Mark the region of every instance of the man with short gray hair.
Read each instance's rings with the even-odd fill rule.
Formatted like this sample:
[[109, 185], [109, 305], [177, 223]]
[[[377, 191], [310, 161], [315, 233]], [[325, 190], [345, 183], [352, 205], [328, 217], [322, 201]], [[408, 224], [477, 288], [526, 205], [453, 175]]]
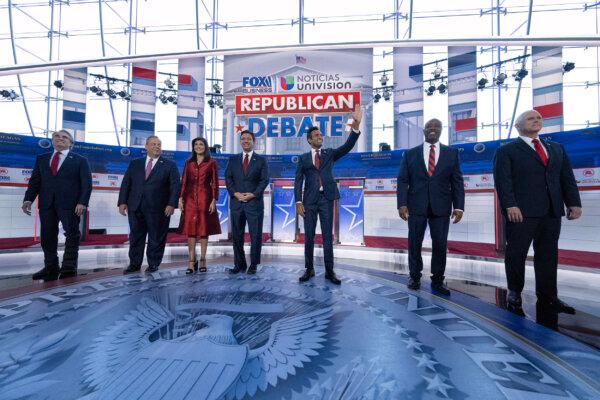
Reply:
[[[72, 135], [66, 129], [52, 133], [53, 152], [44, 154], [37, 157], [23, 202], [22, 207], [23, 212], [30, 216], [33, 201], [38, 197], [38, 205], [40, 220], [40, 234], [41, 244], [44, 254], [44, 268], [33, 274], [32, 279], [37, 280], [42, 279], [46, 281], [75, 276], [77, 272], [78, 251], [81, 233], [79, 228], [80, 218], [87, 209], [92, 189], [92, 179], [89, 164], [85, 158], [71, 151], [74, 143]], [[62, 224], [66, 238], [62, 266], [59, 271], [59, 261], [57, 252], [58, 238], [58, 226], [59, 220]]]

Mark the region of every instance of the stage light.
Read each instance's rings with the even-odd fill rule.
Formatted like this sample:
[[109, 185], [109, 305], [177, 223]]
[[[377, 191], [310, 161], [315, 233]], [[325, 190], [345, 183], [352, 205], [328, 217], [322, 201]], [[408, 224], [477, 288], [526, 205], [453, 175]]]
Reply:
[[175, 85], [175, 84], [171, 78], [171, 76], [164, 81], [164, 84], [170, 89], [172, 89]]
[[126, 98], [127, 96], [127, 92], [124, 90], [122, 90], [118, 92], [118, 95], [122, 98]]
[[7, 90], [1, 90], [0, 93], [1, 96], [5, 98], [9, 98], [10, 96], [10, 92]]
[[0, 91], [0, 95], [4, 98], [8, 99], [12, 101], [13, 101], [19, 98], [20, 97], [15, 91], [11, 89], [10, 91], [8, 90], [2, 90]]
[[389, 101], [391, 97], [391, 92], [390, 90], [386, 88], [383, 93], [383, 98], [385, 101]]
[[382, 86], [386, 86], [389, 80], [389, 79], [385, 73], [383, 73], [383, 74], [380, 78], [381, 87]]
[[563, 66], [563, 72], [566, 73], [574, 69], [575, 67], [575, 63], [571, 62], [566, 62]]
[[97, 93], [102, 90], [98, 87], [94, 85], [89, 88], [92, 93]]
[[215, 102], [216, 106], [217, 106], [222, 109], [223, 107], [223, 102], [221, 98], [219, 96]]
[[507, 75], [503, 72], [501, 72], [495, 79], [494, 77], [494, 81], [496, 85], [502, 85], [507, 77]]
[[215, 106], [215, 100], [214, 102], [213, 98], [212, 98], [208, 100], [208, 104], [210, 108], [214, 108]]
[[478, 81], [477, 85], [478, 89], [484, 89], [489, 81], [488, 80], [487, 78], [483, 77]]
[[438, 92], [441, 94], [442, 94], [446, 93], [447, 87], [443, 82], [437, 87]]
[[111, 99], [116, 99], [117, 97], [116, 92], [112, 89], [108, 89], [107, 88], [106, 93]]
[[63, 89], [64, 85], [63, 86], [63, 81], [59, 80], [55, 80], [53, 84], [55, 87], [59, 89]]
[[430, 85], [426, 91], [426, 93], [428, 96], [432, 96], [436, 90], [436, 86], [432, 84], [430, 84]]
[[218, 83], [214, 83], [212, 86], [213, 92], [217, 94], [220, 94], [221, 93], [221, 89]]
[[379, 151], [391, 151], [391, 147], [388, 143], [384, 142], [380, 142], [382, 143], [379, 143]]
[[176, 101], [176, 97], [172, 95], [167, 97], [167, 101], [171, 103], [175, 103]]
[[516, 82], [521, 81], [528, 75], [528, 71], [524, 68], [521, 68], [520, 70], [513, 75]]
[[94, 92], [97, 96], [102, 97], [104, 93], [101, 89], [96, 89], [98, 90]]
[[378, 103], [381, 98], [381, 94], [380, 94], [377, 92], [374, 97], [374, 103]]
[[160, 102], [163, 104], [167, 104], [168, 102], [167, 96], [166, 96], [164, 91], [160, 93], [159, 98]]
[[442, 75], [443, 71], [443, 69], [438, 66], [436, 66], [436, 68], [433, 72], [433, 74], [434, 78], [438, 78]]

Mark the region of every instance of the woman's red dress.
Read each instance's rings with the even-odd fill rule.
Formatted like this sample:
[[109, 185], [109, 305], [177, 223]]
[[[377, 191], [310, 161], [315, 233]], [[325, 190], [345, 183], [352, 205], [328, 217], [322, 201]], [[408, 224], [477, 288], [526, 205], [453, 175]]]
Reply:
[[179, 227], [179, 233], [191, 237], [199, 237], [220, 234], [221, 230], [217, 210], [209, 214], [209, 207], [213, 199], [218, 199], [219, 185], [216, 161], [212, 158], [199, 164], [193, 160], [187, 161], [184, 168], [182, 182], [180, 192], [180, 198], [183, 198], [183, 208]]

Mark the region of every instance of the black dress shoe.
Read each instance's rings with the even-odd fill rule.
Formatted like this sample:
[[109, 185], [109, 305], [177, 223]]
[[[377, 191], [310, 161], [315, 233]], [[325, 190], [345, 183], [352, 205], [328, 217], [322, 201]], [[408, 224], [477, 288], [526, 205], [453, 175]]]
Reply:
[[519, 298], [517, 302], [517, 300], [508, 300], [506, 309], [510, 312], [514, 314], [519, 316], [524, 317], [526, 316], [523, 310], [522, 305], [522, 303]]
[[63, 279], [77, 276], [77, 269], [69, 269], [61, 268], [61, 269], [59, 272], [59, 279]]
[[299, 282], [304, 283], [302, 282], [306, 282], [316, 275], [315, 274], [314, 269], [310, 268], [307, 268], [302, 276], [299, 277]]
[[338, 278], [337, 277], [333, 271], [329, 272], [328, 271], [325, 275], [325, 279], [329, 280], [332, 283], [336, 285], [340, 285], [341, 284], [341, 280]]
[[59, 274], [59, 270], [57, 267], [51, 268], [45, 267], [43, 268], [32, 275], [32, 280], [42, 280], [46, 281], [50, 280], [54, 280], [58, 279]]
[[159, 266], [157, 265], [151, 265], [147, 267], [145, 271], [147, 273], [153, 273], [159, 270]]
[[447, 296], [450, 295], [451, 292], [448, 288], [444, 282], [432, 282], [431, 287], [434, 292]]
[[411, 277], [410, 277], [407, 285], [408, 289], [415, 290], [419, 290], [420, 288], [420, 281], [419, 279], [415, 279]]
[[123, 274], [126, 275], [128, 274], [140, 272], [141, 268], [141, 266], [128, 265], [126, 269], [124, 269]]
[[233, 267], [235, 268], [229, 269], [229, 273], [232, 274], [236, 274], [242, 272], [246, 272], [246, 267], [242, 268], [238, 266]]
[[575, 309], [571, 306], [557, 298], [549, 301], [542, 300], [537, 302], [543, 307], [553, 310], [558, 313], [564, 313], [572, 315], [576, 313]]
[[257, 270], [257, 266], [255, 265], [250, 265], [250, 266], [247, 271], [247, 274], [251, 275], [256, 274]]

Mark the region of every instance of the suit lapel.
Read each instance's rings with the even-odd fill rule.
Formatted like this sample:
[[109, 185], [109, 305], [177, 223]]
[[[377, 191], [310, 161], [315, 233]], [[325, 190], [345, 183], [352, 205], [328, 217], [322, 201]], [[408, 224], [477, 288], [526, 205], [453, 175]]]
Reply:
[[[515, 140], [517, 141], [517, 147], [530, 156], [534, 158], [543, 166], [543, 163], [541, 159], [535, 150], [528, 145], [523, 139], [519, 138]], [[551, 152], [550, 151], [548, 147], [547, 148], [549, 154]]]
[[548, 162], [548, 167], [549, 167], [554, 163], [557, 161], [557, 152], [555, 151], [555, 147], [550, 143], [543, 140], [539, 140], [545, 148], [547, 152]]
[[[158, 169], [160, 168], [163, 163], [162, 157], [159, 157], [155, 162], [155, 164], [152, 169], [150, 173], [150, 174], [146, 180], [147, 181], [148, 181], [156, 174]], [[145, 177], [145, 159], [143, 165], [144, 172], [143, 173]]]
[[444, 167], [446, 162], [447, 162], [449, 149], [444, 146], [443, 147], [440, 143], [440, 152], [437, 163], [436, 163], [434, 171], [432, 175], [432, 177], [436, 175], [440, 169], [441, 170]]
[[424, 144], [423, 144], [421, 145], [420, 145], [416, 148], [418, 153], [417, 156], [417, 160], [421, 170], [425, 176], [429, 177], [428, 171], [426, 166], [424, 162]]
[[61, 173], [65, 168], [68, 168], [71, 163], [74, 162], [74, 158], [71, 152], [69, 152], [65, 158], [63, 162], [57, 172], [57, 175]]

